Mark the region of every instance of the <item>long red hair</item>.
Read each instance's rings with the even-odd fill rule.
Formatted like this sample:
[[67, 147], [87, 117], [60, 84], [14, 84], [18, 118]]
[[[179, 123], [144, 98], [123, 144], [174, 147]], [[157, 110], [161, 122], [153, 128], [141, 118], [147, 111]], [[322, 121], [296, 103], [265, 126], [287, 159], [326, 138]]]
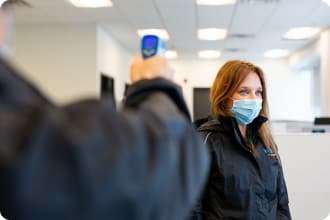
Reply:
[[[211, 89], [210, 95], [211, 109], [213, 114], [219, 116], [233, 116], [230, 110], [228, 107], [228, 103], [241, 84], [249, 73], [253, 72], [257, 74], [261, 82], [262, 88], [262, 108], [259, 114], [264, 117], [269, 118], [269, 112], [267, 96], [267, 90], [265, 78], [263, 70], [259, 67], [249, 62], [242, 61], [238, 60], [232, 60], [227, 62], [222, 66], [218, 72]], [[277, 154], [277, 149], [270, 127], [270, 122], [266, 121], [261, 127], [258, 132], [259, 136], [265, 145], [266, 147], [270, 149]]]

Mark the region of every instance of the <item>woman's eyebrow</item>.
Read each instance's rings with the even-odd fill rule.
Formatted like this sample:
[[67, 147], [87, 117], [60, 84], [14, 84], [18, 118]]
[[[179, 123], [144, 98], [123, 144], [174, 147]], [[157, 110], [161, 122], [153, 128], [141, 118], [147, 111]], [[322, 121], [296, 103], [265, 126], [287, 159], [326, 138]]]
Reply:
[[249, 87], [247, 86], [243, 86], [239, 87], [239, 89], [249, 89]]

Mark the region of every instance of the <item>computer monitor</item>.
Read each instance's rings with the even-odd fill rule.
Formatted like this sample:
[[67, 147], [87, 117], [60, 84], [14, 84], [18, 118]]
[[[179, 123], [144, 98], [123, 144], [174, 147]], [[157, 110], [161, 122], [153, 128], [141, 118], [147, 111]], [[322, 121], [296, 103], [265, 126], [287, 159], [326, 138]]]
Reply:
[[314, 121], [314, 125], [330, 125], [330, 117], [315, 117]]

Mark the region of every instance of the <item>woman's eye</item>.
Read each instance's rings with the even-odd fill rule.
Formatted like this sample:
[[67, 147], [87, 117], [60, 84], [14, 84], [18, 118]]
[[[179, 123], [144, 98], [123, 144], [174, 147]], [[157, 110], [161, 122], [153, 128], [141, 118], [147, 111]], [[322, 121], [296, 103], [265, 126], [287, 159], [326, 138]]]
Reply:
[[246, 90], [242, 90], [238, 92], [240, 93], [238, 94], [244, 95], [248, 94], [248, 91]]
[[261, 96], [262, 96], [262, 91], [258, 91], [257, 90], [256, 95]]

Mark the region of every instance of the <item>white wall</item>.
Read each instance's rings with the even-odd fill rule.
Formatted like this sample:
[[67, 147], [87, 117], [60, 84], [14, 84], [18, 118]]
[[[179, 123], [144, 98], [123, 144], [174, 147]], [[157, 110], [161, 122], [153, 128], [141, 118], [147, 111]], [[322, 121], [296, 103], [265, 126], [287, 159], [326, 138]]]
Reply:
[[320, 34], [319, 38], [316, 39], [308, 45], [292, 54], [289, 59], [290, 66], [297, 68], [303, 68], [316, 69], [321, 71], [314, 76], [314, 80], [318, 80], [317, 85], [321, 88], [314, 88], [313, 96], [318, 95], [321, 97], [312, 97], [316, 100], [320, 100], [320, 103], [315, 102], [321, 106], [313, 106], [317, 109], [318, 107], [320, 111], [316, 111], [316, 113], [320, 112], [320, 115], [330, 117], [330, 89], [329, 85], [330, 81], [330, 61], [329, 63], [330, 55], [330, 29], [326, 29]]
[[[176, 81], [183, 89], [184, 95], [186, 99], [189, 110], [193, 115], [193, 87], [210, 87], [215, 77], [220, 66], [224, 62], [211, 61], [189, 60], [180, 60], [176, 61], [174, 60], [170, 62], [173, 67], [175, 71]], [[183, 79], [187, 79], [187, 83], [183, 83]]]
[[330, 213], [330, 174], [329, 170], [330, 164], [330, 147], [329, 149], [330, 138], [330, 134], [285, 134], [283, 135], [276, 135], [275, 138], [278, 145], [286, 179], [289, 196], [289, 202], [292, 214], [292, 219], [303, 220], [323, 220]]
[[271, 119], [276, 120], [293, 120], [312, 121], [314, 117], [311, 98], [312, 90], [312, 80], [310, 72], [302, 71], [296, 71], [289, 66], [287, 60], [264, 60], [256, 63], [265, 71], [268, 89], [268, 95]]
[[121, 46], [111, 35], [107, 29], [105, 29], [100, 24], [97, 28], [97, 66], [98, 74], [101, 72], [107, 75], [112, 76], [115, 80], [115, 96], [117, 101], [122, 100], [124, 92], [125, 86], [125, 82], [129, 84], [129, 67], [132, 60], [133, 56], [130, 52]]
[[[310, 101], [308, 98], [311, 93], [310, 78], [306, 75], [291, 70], [287, 60], [268, 60], [263, 60], [253, 62], [258, 65], [264, 70], [268, 87], [268, 97], [269, 101], [271, 118], [276, 119], [304, 120], [312, 118], [310, 111]], [[180, 77], [187, 78], [189, 83], [185, 84], [180, 84], [184, 86], [185, 95], [189, 108], [192, 112], [193, 106], [193, 87], [211, 87], [212, 84], [218, 71], [225, 61], [219, 60], [212, 61], [186, 60], [179, 60], [177, 61], [171, 61], [171, 63]]]
[[85, 25], [26, 25], [18, 26], [16, 32], [16, 47], [13, 60], [27, 77], [31, 80], [48, 96], [57, 103], [64, 104], [82, 98], [99, 97], [100, 93], [100, 73], [102, 72], [115, 78], [115, 94], [118, 102], [122, 99], [125, 86], [125, 82], [129, 82], [129, 65], [133, 56], [114, 39], [101, 25], [91, 24]]
[[97, 97], [99, 89], [96, 72], [96, 25], [26, 25], [22, 26], [18, 26], [16, 32], [16, 47], [13, 59], [26, 76], [38, 85], [42, 90], [46, 94], [57, 103], [65, 103], [83, 97]]
[[321, 68], [320, 66], [321, 72], [320, 74], [321, 78], [321, 84], [320, 82], [321, 88], [321, 112], [322, 116], [325, 116], [330, 117], [330, 61], [329, 63], [330, 57], [330, 29], [328, 29], [321, 34], [320, 39], [320, 48], [321, 64], [320, 62]]

